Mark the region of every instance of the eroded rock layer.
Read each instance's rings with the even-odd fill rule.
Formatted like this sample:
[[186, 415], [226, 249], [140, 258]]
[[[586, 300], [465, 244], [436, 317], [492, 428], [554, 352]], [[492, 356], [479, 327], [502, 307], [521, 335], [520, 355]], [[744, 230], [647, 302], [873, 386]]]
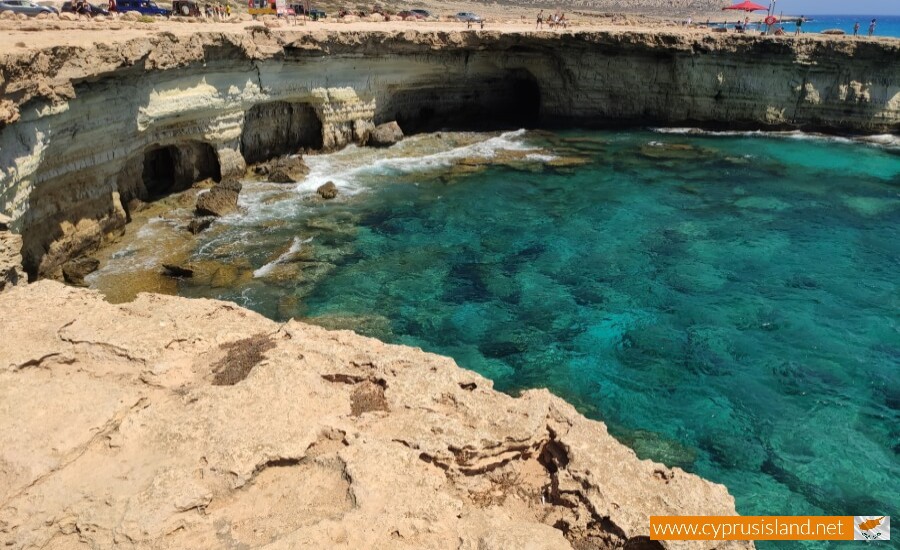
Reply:
[[750, 543], [683, 542], [664, 546], [648, 540], [649, 514], [734, 515], [734, 502], [724, 487], [637, 457], [608, 434], [604, 424], [588, 420], [546, 390], [528, 391], [516, 399], [493, 391], [490, 381], [457, 367], [450, 359], [340, 331], [331, 331], [293, 321], [281, 325], [229, 303], [144, 294], [131, 304], [109, 305], [95, 292], [45, 280], [0, 294], [4, 338], [0, 339], [0, 545], [4, 548], [86, 549], [281, 548], [454, 548], [473, 549], [744, 548]]
[[227, 179], [242, 175], [248, 162], [307, 148], [329, 149], [366, 141], [376, 124], [396, 120], [405, 133], [448, 127], [467, 129], [544, 125], [701, 124], [743, 128], [795, 128], [849, 132], [896, 132], [900, 126], [900, 42], [878, 41], [647, 32], [515, 33], [473, 32], [424, 33], [408, 32], [270, 32], [261, 27], [234, 34], [210, 33], [181, 37], [165, 34], [87, 50], [69, 47], [0, 56], [0, 210], [13, 217], [13, 229], [24, 236], [23, 263], [31, 276], [57, 276], [64, 261], [95, 248], [127, 222], [130, 199], [146, 199], [165, 191], [200, 178]]

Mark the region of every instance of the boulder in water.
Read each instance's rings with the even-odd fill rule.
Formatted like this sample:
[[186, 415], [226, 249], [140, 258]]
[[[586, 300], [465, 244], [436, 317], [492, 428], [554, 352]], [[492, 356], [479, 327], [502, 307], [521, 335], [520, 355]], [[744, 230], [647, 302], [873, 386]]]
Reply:
[[309, 169], [300, 157], [295, 156], [293, 157], [283, 157], [271, 162], [267, 168], [268, 181], [274, 183], [296, 183], [301, 180], [309, 173]]
[[230, 181], [228, 182], [221, 182], [205, 193], [198, 196], [196, 206], [196, 212], [202, 216], [214, 216], [219, 217], [236, 211], [238, 207], [238, 198], [242, 185], [236, 181]]
[[196, 217], [192, 219], [189, 223], [186, 228], [190, 233], [194, 234], [198, 234], [210, 227], [213, 222], [216, 218], [213, 216], [205, 216], [201, 217]]
[[317, 193], [324, 199], [328, 200], [333, 199], [337, 196], [338, 192], [337, 186], [332, 181], [328, 181], [317, 189]]
[[[27, 282], [27, 276], [22, 267], [22, 259], [21, 255], [22, 243], [22, 239], [20, 235], [4, 230], [0, 229], [0, 293], [6, 289], [19, 284]], [[7, 228], [10, 221], [8, 217], [2, 222]]]
[[395, 120], [393, 121], [376, 126], [374, 130], [370, 133], [368, 144], [377, 147], [384, 147], [392, 145], [402, 140], [404, 136], [402, 130]]
[[80, 286], [86, 286], [84, 277], [98, 269], [100, 263], [98, 259], [87, 257], [81, 257], [69, 261], [62, 266], [62, 271], [64, 280], [71, 285]]
[[134, 198], [127, 202], [126, 210], [129, 214], [133, 214], [141, 211], [147, 208], [147, 203], [137, 198]]

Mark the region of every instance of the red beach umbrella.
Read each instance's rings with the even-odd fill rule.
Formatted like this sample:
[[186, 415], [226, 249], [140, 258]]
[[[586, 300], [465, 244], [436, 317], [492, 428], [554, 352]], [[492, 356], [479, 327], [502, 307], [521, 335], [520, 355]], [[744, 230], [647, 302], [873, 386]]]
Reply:
[[734, 10], [750, 12], [755, 11], [768, 11], [768, 7], [762, 6], [754, 3], [748, 0], [744, 0], [746, 1], [727, 7], [723, 8], [723, 10]]

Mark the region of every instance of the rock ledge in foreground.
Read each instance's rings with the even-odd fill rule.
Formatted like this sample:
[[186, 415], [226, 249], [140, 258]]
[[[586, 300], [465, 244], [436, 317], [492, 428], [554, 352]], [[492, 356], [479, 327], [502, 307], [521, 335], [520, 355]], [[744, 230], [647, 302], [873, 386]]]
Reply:
[[518, 399], [493, 391], [490, 381], [456, 366], [452, 360], [406, 347], [389, 345], [345, 331], [331, 331], [293, 321], [280, 325], [230, 303], [142, 294], [132, 304], [110, 305], [92, 291], [44, 281], [0, 293], [0, 311], [6, 312], [0, 354], [0, 547], [70, 549], [126, 547], [132, 549], [233, 548], [447, 548], [487, 549], [632, 548], [750, 548], [750, 544], [690, 542], [662, 546], [648, 540], [648, 515], [732, 515], [735, 507], [725, 488], [681, 471], [640, 459], [608, 434], [604, 424], [584, 419], [569, 405], [544, 390], [527, 391]]

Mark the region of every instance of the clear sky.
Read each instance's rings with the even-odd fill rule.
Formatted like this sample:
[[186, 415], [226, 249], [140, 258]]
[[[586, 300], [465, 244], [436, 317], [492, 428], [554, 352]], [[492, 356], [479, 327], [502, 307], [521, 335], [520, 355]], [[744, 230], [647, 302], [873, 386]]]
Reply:
[[[794, 14], [855, 14], [900, 15], [900, 0], [777, 0], [776, 11]], [[768, 0], [753, 0], [760, 4], [767, 5]]]

